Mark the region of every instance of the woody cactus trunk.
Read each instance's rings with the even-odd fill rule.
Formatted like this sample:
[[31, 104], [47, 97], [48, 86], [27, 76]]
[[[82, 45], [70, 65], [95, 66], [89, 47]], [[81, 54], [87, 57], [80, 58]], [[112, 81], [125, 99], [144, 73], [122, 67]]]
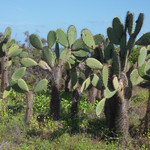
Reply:
[[[139, 45], [148, 45], [147, 48], [146, 47], [142, 47], [139, 52], [138, 63], [138, 72], [141, 77], [145, 80], [150, 83], [150, 78], [149, 72], [150, 68], [150, 61], [149, 56], [150, 52], [150, 32], [148, 33], [143, 35], [137, 42]], [[144, 119], [144, 125], [145, 123], [144, 130], [144, 134], [146, 133], [147, 135], [149, 131], [150, 133], [150, 84], [149, 85], [149, 98], [148, 100], [146, 113]]]
[[[60, 55], [59, 48], [59, 46], [57, 42], [56, 41], [56, 35], [55, 31], [50, 31], [47, 36], [47, 40], [48, 46], [43, 47], [42, 41], [41, 40], [37, 35], [33, 34], [30, 37], [30, 42], [32, 45], [34, 47], [43, 51], [43, 56], [44, 62], [42, 59], [39, 63], [39, 66], [45, 70], [48, 70], [51, 78], [51, 84], [52, 82], [51, 89], [52, 90], [51, 93], [50, 110], [50, 114], [55, 120], [59, 119], [60, 115], [60, 99], [59, 92], [60, 82], [62, 75], [62, 67], [63, 63], [61, 58], [65, 56]], [[55, 43], [55, 49], [53, 54], [52, 50], [52, 47]]]
[[70, 72], [71, 83], [73, 95], [72, 100], [71, 112], [72, 118], [73, 119], [76, 114], [77, 116], [78, 110], [78, 100], [80, 95], [79, 88], [79, 80], [78, 82], [79, 73], [77, 70], [77, 66], [79, 66], [79, 63], [83, 62], [87, 57], [89, 53], [90, 52], [88, 48], [85, 48], [84, 44], [81, 38], [77, 39], [76, 38], [76, 30], [74, 26], [72, 25], [68, 27], [67, 34], [61, 29], [57, 29], [56, 34], [56, 36], [57, 42], [61, 44], [64, 48], [64, 49], [61, 54], [66, 51], [67, 53], [67, 54], [64, 58], [63, 63], [64, 61], [64, 68], [68, 71]]
[[[135, 80], [134, 74], [138, 70], [130, 70], [131, 65], [128, 59], [131, 53], [132, 48], [134, 47], [136, 38], [141, 29], [143, 22], [144, 16], [141, 12], [136, 22], [135, 29], [133, 33], [133, 27], [134, 21], [132, 13], [128, 12], [126, 18], [125, 25], [123, 25], [118, 17], [113, 18], [112, 27], [107, 28], [107, 34], [110, 42], [104, 50], [100, 49], [100, 53], [101, 57], [99, 61], [94, 58], [88, 58], [85, 63], [93, 70], [93, 74], [84, 82], [82, 86], [82, 90], [86, 89], [91, 82], [97, 89], [101, 89], [103, 94], [103, 98], [97, 106], [96, 110], [96, 114], [99, 116], [104, 106], [105, 106], [105, 113], [107, 122], [110, 130], [113, 134], [112, 136], [117, 136], [121, 138], [124, 142], [128, 139], [129, 135], [128, 130], [129, 126], [128, 125], [128, 99], [125, 98], [125, 90], [131, 90], [133, 85], [137, 84], [143, 81], [137, 74], [136, 83], [133, 84], [134, 78]], [[98, 46], [94, 40], [94, 39], [89, 31], [85, 29], [82, 32], [82, 38], [85, 44], [93, 50]], [[118, 45], [120, 47], [116, 50], [114, 45]], [[129, 34], [129, 39], [127, 42], [127, 31]], [[100, 85], [100, 84], [102, 84], [102, 89]]]
[[35, 86], [34, 88], [32, 85], [32, 89], [34, 90], [30, 90], [25, 80], [21, 78], [24, 76], [24, 75], [26, 71], [26, 67], [31, 67], [38, 65], [35, 61], [30, 58], [23, 58], [21, 62], [22, 62], [22, 63], [25, 67], [22, 67], [16, 70], [13, 74], [11, 78], [10, 84], [10, 88], [16, 91], [21, 93], [25, 93], [27, 96], [27, 104], [25, 116], [25, 121], [27, 125], [29, 125], [31, 120], [33, 117], [33, 107], [34, 93], [40, 92], [48, 87], [47, 86], [48, 81], [45, 79], [41, 79]]
[[10, 59], [10, 61], [8, 60], [15, 56], [16, 56], [22, 52], [22, 49], [19, 49], [19, 47], [14, 39], [10, 40], [11, 38], [11, 28], [8, 27], [5, 31], [3, 39], [1, 39], [0, 44], [0, 49], [1, 65], [1, 92], [5, 92], [4, 91], [8, 85], [8, 68], [11, 64], [12, 63]]

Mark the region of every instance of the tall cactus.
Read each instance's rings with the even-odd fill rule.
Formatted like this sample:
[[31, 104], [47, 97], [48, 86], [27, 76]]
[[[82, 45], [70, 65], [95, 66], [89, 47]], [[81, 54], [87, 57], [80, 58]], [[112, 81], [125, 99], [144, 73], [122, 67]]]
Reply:
[[[90, 51], [89, 48], [85, 47], [85, 46], [81, 38], [80, 38], [76, 40], [76, 30], [74, 26], [72, 25], [68, 27], [67, 35], [65, 34], [63, 30], [59, 29], [56, 32], [56, 38], [59, 43], [63, 46], [65, 47], [63, 48], [67, 50], [70, 55], [70, 56], [67, 62], [66, 62], [69, 67], [68, 68], [68, 69], [71, 73], [71, 83], [73, 91], [73, 97], [71, 109], [72, 119], [74, 119], [74, 116], [77, 115], [78, 111], [78, 101], [80, 93], [79, 90], [79, 81], [78, 79], [79, 75], [76, 68], [80, 62], [84, 61], [87, 57]], [[62, 36], [59, 35], [61, 34]]]
[[[40, 39], [37, 35], [33, 34], [30, 37], [30, 41], [31, 43], [35, 48], [43, 50], [43, 54], [44, 60], [39, 63], [43, 69], [49, 70], [51, 76], [52, 86], [52, 96], [50, 104], [50, 114], [53, 115], [54, 120], [55, 119], [59, 119], [60, 113], [60, 100], [59, 93], [60, 83], [62, 75], [62, 71], [63, 67], [67, 64], [71, 70], [71, 66], [74, 65], [78, 64], [81, 61], [89, 54], [88, 50], [83, 48], [83, 43], [81, 39], [76, 40], [76, 30], [74, 26], [70, 26], [68, 29], [67, 34], [61, 29], [57, 29], [57, 31], [51, 31], [48, 33], [47, 40], [48, 46], [45, 47], [44, 48]], [[59, 46], [60, 43], [64, 48], [62, 51], [60, 51]], [[52, 51], [52, 47], [55, 44], [54, 54]]]
[[[138, 72], [141, 77], [145, 80], [149, 82], [150, 82], [150, 77], [149, 73], [150, 67], [150, 61], [149, 56], [150, 50], [148, 45], [147, 49], [146, 47], [142, 47], [139, 52], [138, 63]], [[144, 131], [147, 134], [150, 130], [150, 83], [149, 85], [149, 97], [147, 107], [146, 113], [144, 119], [145, 126]], [[150, 41], [150, 37], [149, 35], [149, 39]], [[145, 39], [144, 42], [145, 44]], [[141, 44], [142, 46], [142, 43]]]
[[[26, 67], [22, 67], [18, 69], [13, 73], [13, 74], [11, 78], [10, 84], [10, 88], [16, 91], [21, 93], [25, 93], [27, 96], [27, 105], [25, 117], [25, 121], [27, 125], [29, 124], [33, 116], [33, 107], [34, 93], [40, 92], [45, 89], [47, 88], [48, 81], [46, 80], [48, 79], [41, 79], [35, 86], [34, 88], [32, 85], [32, 89], [29, 89], [29, 87], [25, 81], [25, 80], [21, 78], [23, 77], [26, 71]], [[33, 60], [31, 59], [27, 61], [22, 61], [22, 65], [23, 64], [28, 67], [30, 66], [35, 66], [38, 64]], [[34, 65], [33, 64], [34, 62]]]
[[4, 36], [0, 43], [0, 49], [1, 65], [1, 73], [2, 75], [1, 80], [2, 78], [1, 83], [1, 92], [5, 92], [4, 91], [8, 85], [8, 68], [11, 64], [11, 61], [8, 60], [15, 56], [19, 55], [22, 51], [22, 48], [21, 50], [14, 39], [10, 40], [11, 38], [11, 28], [8, 27], [5, 31]]
[[[101, 53], [101, 57], [99, 61], [94, 58], [87, 58], [86, 63], [93, 71], [93, 76], [99, 75], [95, 80], [92, 85], [99, 89], [100, 88], [99, 83], [102, 83], [103, 98], [97, 106], [96, 112], [99, 116], [105, 103], [105, 113], [107, 122], [111, 131], [119, 136], [124, 139], [127, 139], [128, 135], [128, 116], [127, 112], [128, 108], [127, 106], [128, 101], [125, 97], [125, 92], [128, 86], [128, 82], [130, 82], [129, 88], [131, 89], [133, 85], [132, 83], [133, 79], [132, 79], [134, 70], [128, 68], [129, 64], [128, 58], [129, 58], [132, 48], [134, 47], [136, 38], [141, 29], [143, 22], [144, 14], [140, 13], [136, 23], [135, 29], [133, 33], [133, 13], [128, 12], [126, 17], [126, 21], [124, 27], [123, 25], [118, 17], [113, 18], [112, 27], [108, 27], [107, 32], [110, 42]], [[95, 45], [92, 35], [87, 31], [82, 31], [82, 38], [85, 44], [89, 47], [94, 50]], [[91, 78], [83, 83], [82, 89], [86, 89], [90, 81], [92, 83]], [[142, 37], [136, 42], [137, 46], [143, 39]], [[120, 46], [120, 49], [115, 49], [114, 44]], [[129, 39], [127, 42], [127, 30], [129, 34]], [[143, 80], [140, 77], [137, 83]], [[85, 37], [86, 34], [86, 39]]]

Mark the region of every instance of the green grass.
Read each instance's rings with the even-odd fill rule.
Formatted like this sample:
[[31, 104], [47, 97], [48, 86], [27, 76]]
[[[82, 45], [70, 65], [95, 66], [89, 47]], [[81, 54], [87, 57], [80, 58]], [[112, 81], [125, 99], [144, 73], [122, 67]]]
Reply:
[[[25, 127], [24, 116], [26, 105], [26, 97], [25, 95], [12, 92], [7, 101], [8, 111], [3, 107], [0, 107], [2, 111], [0, 113], [0, 149], [25, 150], [50, 150], [48, 149], [57, 150], [104, 150], [139, 149], [146, 149], [149, 144], [150, 138], [146, 138], [141, 135], [141, 127], [139, 127], [140, 123], [139, 119], [141, 119], [145, 114], [146, 107], [148, 96], [148, 91], [144, 89], [137, 89], [138, 92], [134, 94], [129, 102], [129, 109], [130, 131], [132, 139], [132, 144], [130, 143], [125, 147], [122, 146], [120, 147], [117, 141], [110, 140], [109, 133], [104, 114], [102, 114], [101, 118], [96, 118], [95, 111], [96, 105], [98, 101], [93, 105], [87, 103], [85, 96], [81, 97], [79, 100], [79, 114], [75, 121], [73, 125], [70, 118], [70, 110], [72, 98], [72, 94], [61, 91], [61, 117], [59, 121], [54, 121], [45, 117], [44, 116], [49, 110], [49, 102], [50, 92], [44, 91], [36, 95], [34, 101], [34, 117], [31, 122], [30, 127]], [[41, 122], [37, 122], [37, 117], [43, 115], [43, 121]], [[72, 128], [78, 126], [75, 132], [72, 132]]]

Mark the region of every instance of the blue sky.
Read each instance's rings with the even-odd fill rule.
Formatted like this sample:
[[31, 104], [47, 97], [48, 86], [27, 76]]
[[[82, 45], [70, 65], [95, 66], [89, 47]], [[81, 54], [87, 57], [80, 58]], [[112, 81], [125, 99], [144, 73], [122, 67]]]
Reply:
[[12, 38], [16, 38], [17, 41], [21, 41], [23, 43], [25, 37], [23, 33], [28, 30], [30, 34], [36, 33], [42, 38], [47, 38], [47, 33], [51, 30], [56, 30], [61, 27], [66, 33], [68, 27], [71, 25], [75, 25], [77, 32], [78, 37], [79, 37], [82, 29], [85, 28], [89, 29], [93, 35], [99, 33], [106, 35], [107, 27], [111, 26], [113, 18], [118, 16], [124, 24], [126, 13], [128, 11], [133, 12], [135, 17], [135, 22], [137, 18], [139, 13], [142, 12], [145, 14], [144, 24], [142, 29], [140, 33], [141, 35], [146, 32], [150, 32], [150, 1], [148, 0], [102, 0], [104, 1], [98, 0], [0, 0], [1, 9], [0, 18], [0, 32], [4, 32], [7, 26], [12, 27]]

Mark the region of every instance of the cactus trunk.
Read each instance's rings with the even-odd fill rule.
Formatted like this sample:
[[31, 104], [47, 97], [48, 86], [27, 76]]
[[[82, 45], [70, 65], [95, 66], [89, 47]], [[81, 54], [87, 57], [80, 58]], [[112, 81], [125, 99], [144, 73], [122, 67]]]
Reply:
[[128, 114], [127, 115], [128, 109], [128, 102], [124, 97], [124, 93], [123, 95], [124, 90], [122, 88], [122, 91], [118, 91], [112, 98], [106, 100], [105, 107], [105, 112], [107, 123], [111, 132], [112, 132], [112, 136], [117, 136], [122, 138], [122, 141], [126, 141], [128, 137], [128, 131], [129, 127]]
[[88, 103], [94, 104], [96, 99], [97, 93], [98, 90], [93, 86], [91, 85], [90, 89], [89, 87], [88, 96]]
[[126, 143], [129, 137], [129, 133], [128, 132], [129, 128], [128, 111], [128, 99], [125, 99], [125, 89], [127, 86], [128, 80], [126, 74], [122, 72], [121, 75], [120, 81], [119, 82], [119, 86], [117, 91], [115, 95], [111, 98], [107, 100], [106, 99], [105, 110], [106, 120], [108, 124], [109, 128], [112, 133], [112, 136], [115, 136], [120, 137], [122, 142], [125, 143]]
[[150, 131], [150, 84], [149, 87], [149, 97], [147, 107], [145, 118], [145, 127], [144, 132], [147, 133]]
[[74, 117], [75, 116], [76, 116], [78, 112], [78, 100], [80, 95], [79, 92], [78, 88], [74, 90], [73, 93], [72, 103], [71, 110], [72, 120]]
[[61, 65], [58, 65], [54, 67], [53, 70], [53, 77], [54, 81], [52, 81], [52, 96], [50, 104], [50, 115], [52, 115], [54, 120], [58, 120], [60, 116], [60, 90], [59, 92], [61, 78], [62, 76], [62, 72]]
[[30, 124], [29, 123], [33, 116], [33, 100], [34, 96], [32, 91], [28, 91], [30, 92], [27, 92], [27, 106], [25, 120], [26, 124]]
[[2, 57], [1, 62], [1, 71], [2, 75], [1, 80], [2, 78], [1, 83], [1, 92], [5, 92], [4, 91], [8, 85], [8, 56], [6, 55]]
[[65, 92], [69, 92], [71, 88], [71, 75], [69, 70], [67, 70], [66, 73], [65, 87]]

